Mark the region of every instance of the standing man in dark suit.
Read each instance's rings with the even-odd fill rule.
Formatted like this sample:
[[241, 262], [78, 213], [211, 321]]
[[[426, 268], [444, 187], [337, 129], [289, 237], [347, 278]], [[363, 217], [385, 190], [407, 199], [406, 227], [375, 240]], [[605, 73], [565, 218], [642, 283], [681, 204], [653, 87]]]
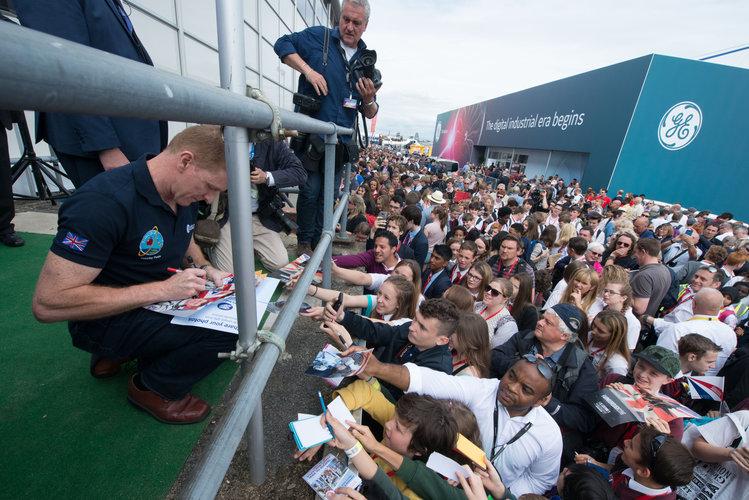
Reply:
[[[45, 140], [54, 150], [74, 185], [78, 188], [98, 173], [130, 163], [147, 153], [158, 154], [166, 147], [168, 136], [166, 122], [128, 118], [56, 113], [38, 113], [36, 135], [37, 141]], [[120, 0], [14, 0], [19, 22], [24, 26], [153, 66], [152, 60], [138, 38]]]
[[[12, 187], [11, 169], [6, 129], [11, 130], [13, 121], [12, 113], [20, 113], [15, 111], [12, 112], [8, 111], [0, 110], [0, 241], [7, 246], [12, 247], [19, 247], [24, 245], [25, 241], [21, 237], [16, 234], [12, 221], [15, 215]], [[4, 17], [0, 13], [0, 18]]]
[[402, 244], [412, 249], [414, 253], [414, 258], [422, 268], [425, 263], [428, 250], [428, 240], [421, 227], [421, 211], [417, 206], [409, 205], [401, 210], [401, 215], [406, 218], [407, 223], [406, 228], [406, 232], [402, 240]]
[[452, 256], [452, 252], [449, 246], [441, 244], [434, 247], [427, 267], [422, 276], [422, 293], [426, 299], [437, 298], [441, 298], [445, 292], [452, 284], [448, 273], [446, 267], [449, 261]]
[[[11, 169], [6, 129], [11, 130], [14, 120], [14, 114], [23, 112], [0, 110], [0, 241], [7, 246], [12, 247], [18, 247], [23, 246], [25, 242], [21, 237], [16, 234], [12, 221], [15, 215], [12, 187]], [[13, 22], [6, 17], [0, 11], [0, 21]]]

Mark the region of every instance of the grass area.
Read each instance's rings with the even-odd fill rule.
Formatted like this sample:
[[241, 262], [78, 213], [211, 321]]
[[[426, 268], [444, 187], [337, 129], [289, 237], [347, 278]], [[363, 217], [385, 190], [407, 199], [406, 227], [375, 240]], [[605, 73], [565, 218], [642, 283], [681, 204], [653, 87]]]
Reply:
[[[4, 382], [0, 395], [0, 432], [4, 444], [0, 462], [4, 482], [0, 498], [112, 499], [127, 498], [164, 498], [209, 419], [197, 425], [172, 426], [159, 423], [126, 401], [127, 380], [136, 369], [135, 361], [128, 363], [116, 377], [106, 380], [95, 380], [89, 373], [89, 354], [72, 347], [66, 323], [41, 324], [31, 315], [31, 299], [36, 281], [53, 236], [23, 233], [27, 245], [20, 248], [0, 247], [8, 289], [3, 308], [4, 329], [0, 352], [0, 379]], [[217, 404], [237, 368], [235, 363], [224, 363], [215, 372], [195, 386], [193, 393], [212, 404]]]

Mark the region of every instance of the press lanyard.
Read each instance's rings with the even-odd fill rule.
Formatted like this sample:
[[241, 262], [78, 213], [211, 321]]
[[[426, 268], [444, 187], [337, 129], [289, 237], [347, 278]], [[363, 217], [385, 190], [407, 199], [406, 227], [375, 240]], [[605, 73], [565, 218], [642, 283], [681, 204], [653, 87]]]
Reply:
[[[353, 79], [351, 73], [351, 67], [348, 59], [344, 50], [340, 45], [340, 41], [336, 40], [335, 44], [340, 53], [344, 63], [345, 68], [347, 71], [347, 82], [349, 87], [350, 93], [350, 97], [353, 97]], [[357, 46], [357, 51], [359, 50]]]
[[[506, 279], [508, 279], [510, 275], [510, 274], [516, 265], [518, 261], [518, 259], [516, 258], [512, 265], [508, 270], [504, 277]], [[501, 261], [500, 259], [500, 263], [501, 265]]]
[[484, 312], [487, 311], [488, 307], [485, 306], [483, 310], [480, 312], [480, 316], [485, 319], [486, 323], [487, 322], [492, 318], [498, 314], [503, 311], [504, 307], [500, 308], [497, 312], [489, 316], [484, 318]]
[[698, 320], [715, 321], [718, 321], [718, 318], [705, 316], [695, 316], [693, 317], [688, 319], [687, 321]]
[[[517, 441], [529, 430], [532, 425], [532, 422], [528, 422], [508, 441], [500, 446], [498, 451], [492, 454], [491, 458], [491, 462], [494, 462], [505, 449], [509, 445]], [[497, 437], [498, 417], [498, 400], [495, 400], [494, 425], [494, 434], [492, 444], [493, 444], [492, 451], [494, 451], [497, 447], [496, 441]]]

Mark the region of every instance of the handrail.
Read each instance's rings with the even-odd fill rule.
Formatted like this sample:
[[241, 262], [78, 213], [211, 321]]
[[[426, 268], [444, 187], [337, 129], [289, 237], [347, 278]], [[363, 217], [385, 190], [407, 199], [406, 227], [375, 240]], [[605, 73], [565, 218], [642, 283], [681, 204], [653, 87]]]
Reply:
[[[8, 23], [0, 24], [0, 109], [89, 114], [223, 125], [251, 129], [266, 129], [271, 125], [273, 114], [267, 105], [240, 95], [66, 40]], [[277, 347], [263, 344], [257, 351], [209, 445], [200, 466], [179, 496], [187, 498], [207, 498], [215, 496], [253, 412], [260, 407], [260, 397], [280, 353]], [[329, 287], [334, 220], [338, 220], [346, 208], [347, 192], [333, 214], [333, 179], [335, 150], [338, 135], [353, 135], [353, 130], [281, 109], [280, 114], [284, 127], [306, 133], [326, 134], [325, 222], [320, 241], [287, 304], [274, 323], [272, 330], [285, 341], [317, 268], [322, 262], [324, 281]], [[240, 185], [229, 188], [241, 190], [231, 198], [241, 197], [244, 172], [240, 172], [240, 151], [248, 136], [227, 129], [227, 172], [230, 179], [239, 179]], [[241, 0], [217, 0], [217, 11], [241, 12]], [[247, 251], [234, 236], [232, 240], [235, 258]], [[244, 41], [235, 32], [228, 35], [233, 46]], [[235, 216], [238, 224], [244, 224], [249, 215], [239, 211]], [[241, 283], [238, 283], [238, 304], [243, 300]], [[220, 30], [233, 30], [229, 23], [220, 23]], [[240, 316], [240, 332], [249, 318]], [[250, 269], [254, 269], [254, 256], [249, 254]]]
[[[10, 23], [0, 23], [0, 102], [0, 109], [89, 114], [234, 126], [255, 129], [267, 129], [271, 124], [272, 114], [268, 106], [255, 100], [134, 61]], [[280, 111], [284, 128], [309, 133], [351, 135], [353, 130], [317, 120], [301, 114], [285, 110]]]

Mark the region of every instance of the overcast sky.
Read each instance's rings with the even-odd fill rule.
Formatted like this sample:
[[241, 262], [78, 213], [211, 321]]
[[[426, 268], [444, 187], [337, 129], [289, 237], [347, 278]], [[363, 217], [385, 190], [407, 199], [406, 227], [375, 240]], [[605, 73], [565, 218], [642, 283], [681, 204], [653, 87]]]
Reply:
[[[566, 2], [546, 0], [370, 0], [372, 8], [369, 25], [362, 38], [378, 55], [377, 67], [382, 73], [383, 86], [377, 95], [382, 107], [376, 125], [376, 133], [400, 133], [407, 137], [418, 131], [421, 138], [432, 139], [437, 115], [443, 112], [651, 53], [697, 59], [727, 49], [749, 45], [749, 0], [633, 0], [617, 3], [606, 0], [573, 0]], [[749, 57], [749, 49], [741, 57]]]

